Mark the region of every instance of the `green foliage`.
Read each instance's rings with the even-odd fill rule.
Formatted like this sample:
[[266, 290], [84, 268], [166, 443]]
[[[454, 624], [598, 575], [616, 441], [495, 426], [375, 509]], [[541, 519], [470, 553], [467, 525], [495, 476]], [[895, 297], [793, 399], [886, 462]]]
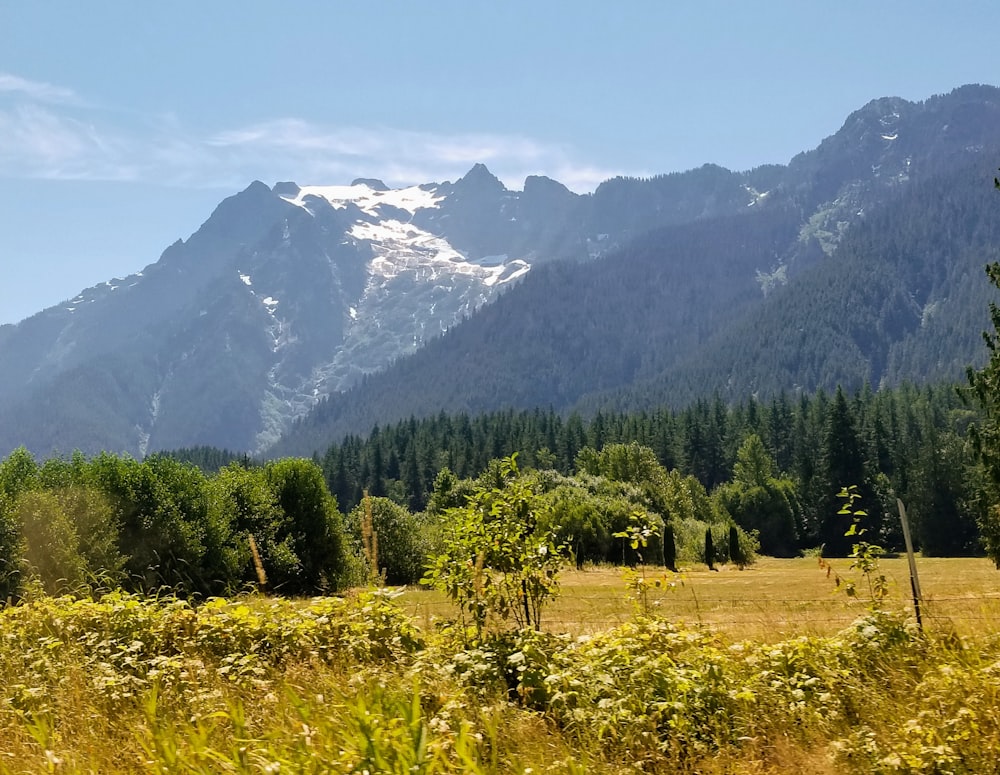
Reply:
[[203, 541], [204, 514], [207, 506], [204, 497], [204, 477], [197, 469], [166, 458], [151, 458], [141, 463], [127, 457], [119, 458], [105, 453], [92, 460], [90, 474], [96, 484], [110, 499], [116, 510], [115, 518], [120, 530], [119, 543], [126, 560], [125, 567], [130, 583], [141, 589], [153, 589], [168, 585], [180, 589], [196, 589], [202, 584], [197, 575], [205, 549]]
[[[685, 476], [675, 469], [669, 471], [659, 464], [652, 449], [635, 443], [608, 445], [599, 452], [588, 448], [581, 451], [577, 461], [581, 472], [602, 476], [612, 481], [630, 484], [638, 489], [638, 501], [649, 511], [661, 516], [665, 525], [672, 526], [676, 556], [692, 562], [696, 557], [704, 559], [703, 547], [704, 529], [711, 524], [713, 531], [724, 524], [728, 528], [729, 516], [719, 509], [702, 484], [693, 476]], [[650, 542], [650, 556], [661, 565], [665, 558], [661, 541], [664, 532], [660, 529]], [[683, 526], [698, 522], [706, 526], [696, 538]], [[617, 525], [612, 530], [619, 532], [625, 529], [625, 525]], [[622, 562], [633, 563], [622, 556]]]
[[0, 730], [10, 771], [193, 772], [326, 772], [521, 773], [541, 766], [553, 775], [589, 772], [745, 772], [803, 772], [817, 766], [818, 750], [839, 773], [993, 773], [1000, 748], [999, 642], [994, 638], [935, 640], [919, 636], [910, 620], [887, 610], [870, 611], [836, 635], [736, 642], [703, 627], [692, 629], [649, 617], [578, 637], [522, 629], [466, 645], [450, 631], [422, 635], [382, 589], [350, 598], [210, 600], [198, 605], [168, 596], [157, 599], [117, 593], [94, 599], [40, 597], [0, 610], [0, 678], [8, 694]]
[[[862, 497], [857, 486], [851, 485], [840, 490], [837, 497], [843, 500], [843, 505], [837, 513], [840, 517], [850, 517], [849, 524], [844, 533], [845, 537], [852, 540], [851, 563], [850, 570], [859, 572], [867, 590], [869, 603], [872, 610], [877, 611], [889, 594], [888, 579], [880, 570], [879, 560], [885, 553], [884, 547], [861, 539], [869, 530], [863, 525], [869, 514], [857, 504]], [[841, 578], [839, 574], [833, 574], [838, 589], [842, 589], [849, 598], [859, 598], [857, 584], [854, 580]], [[828, 576], [832, 571], [832, 566], [822, 557], [819, 566], [827, 570]]]
[[34, 459], [24, 447], [20, 447], [0, 463], [0, 599], [8, 599], [20, 589], [24, 547], [19, 522], [15, 512], [19, 496], [37, 485], [38, 468]]
[[[738, 542], [751, 562], [757, 541], [767, 553], [791, 554], [818, 544], [824, 532], [839, 532], [840, 554], [850, 554], [850, 543], [834, 520], [838, 488], [857, 481], [873, 517], [865, 523], [880, 545], [895, 551], [902, 541], [894, 519], [878, 524], [897, 496], [907, 504], [919, 549], [929, 554], [975, 554], [1000, 523], [989, 516], [995, 497], [986, 466], [975, 465], [965, 435], [978, 416], [947, 386], [919, 389], [907, 385], [897, 389], [779, 399], [770, 404], [703, 402], [682, 411], [663, 409], [643, 414], [601, 413], [588, 421], [547, 412], [503, 412], [477, 417], [443, 415], [380, 428], [367, 439], [348, 437], [321, 460], [325, 491], [314, 462], [299, 460], [255, 466], [245, 459], [211, 475], [158, 455], [141, 462], [104, 454], [89, 460], [79, 453], [38, 463], [22, 448], [0, 463], [0, 593], [15, 597], [21, 588], [25, 545], [17, 512], [19, 500], [29, 492], [49, 492], [73, 525], [87, 585], [219, 594], [257, 582], [248, 544], [252, 534], [264, 559], [270, 590], [308, 594], [363, 580], [364, 574], [353, 552], [346, 552], [336, 502], [347, 510], [356, 506], [365, 487], [377, 483], [395, 503], [427, 502], [429, 520], [413, 517], [420, 540], [438, 555], [446, 532], [437, 516], [449, 509], [465, 507], [471, 493], [504, 486], [497, 455], [522, 450], [518, 461], [541, 461], [547, 470], [523, 472], [538, 500], [537, 519], [581, 565], [592, 561], [636, 565], [639, 557], [626, 540], [612, 535], [628, 528], [630, 514], [640, 509], [661, 526], [644, 553], [647, 564], [697, 562], [703, 558], [705, 529], [712, 528], [718, 563], [726, 560], [730, 523], [740, 525]], [[836, 459], [849, 461], [859, 479], [832, 486]], [[200, 458], [221, 462], [226, 457], [205, 451]], [[665, 542], [674, 537], [673, 562]], [[720, 483], [709, 497], [706, 482]]]
[[977, 518], [982, 519], [981, 503], [984, 492], [982, 468], [974, 464], [973, 456], [967, 448], [968, 442], [952, 431], [937, 432], [932, 430], [928, 435], [929, 443], [923, 446], [917, 457], [911, 491], [913, 507], [908, 509], [922, 554], [926, 556], [966, 556], [982, 553]]
[[[828, 495], [821, 501], [823, 512], [819, 525], [819, 537], [823, 547], [823, 555], [829, 557], [846, 556], [850, 553], [852, 544], [843, 528], [837, 499], [842, 489], [854, 485], [858, 490], [858, 496], [873, 507], [877, 502], [870, 480], [870, 476], [857, 427], [856, 417], [843, 390], [838, 388], [827, 419], [822, 456], [820, 480]], [[873, 508], [869, 515], [868, 530], [877, 534], [881, 527], [881, 513]]]
[[586, 561], [601, 562], [612, 558], [612, 525], [618, 521], [618, 515], [629, 507], [628, 503], [609, 495], [593, 493], [576, 481], [567, 478], [542, 495], [547, 505], [542, 514], [544, 526], [555, 533], [558, 543], [568, 546], [578, 568], [582, 568]]
[[539, 627], [542, 606], [556, 593], [558, 571], [563, 562], [562, 547], [557, 545], [552, 530], [540, 528], [540, 510], [544, 507], [528, 478], [519, 472], [515, 455], [500, 461], [495, 471], [490, 472], [469, 499], [465, 507], [449, 509], [443, 515], [443, 552], [431, 559], [424, 583], [444, 592], [472, 622], [477, 638], [481, 638], [489, 624], [512, 621], [517, 628]]
[[652, 588], [661, 586], [662, 581], [658, 579], [651, 580], [647, 577], [645, 560], [643, 554], [649, 544], [651, 538], [658, 536], [660, 528], [658, 522], [651, 519], [649, 514], [637, 511], [630, 515], [629, 525], [626, 530], [614, 534], [615, 537], [628, 541], [630, 548], [637, 553], [639, 558], [638, 570], [628, 569], [625, 573], [626, 584], [634, 595], [638, 611], [643, 616], [649, 616], [651, 612], [649, 593]]
[[253, 536], [274, 589], [296, 593], [330, 590], [342, 583], [345, 562], [341, 518], [318, 466], [311, 461], [288, 459], [261, 468], [232, 463], [210, 478], [193, 466], [169, 457], [151, 456], [142, 462], [105, 453], [89, 460], [77, 452], [69, 459], [52, 458], [39, 467], [23, 449], [0, 463], [0, 565], [8, 571], [0, 575], [0, 585], [8, 596], [17, 594], [27, 579], [49, 591], [122, 588], [145, 590], [168, 588], [176, 594], [224, 592], [258, 580], [251, 559], [249, 540]]
[[[4, 664], [17, 653], [36, 662], [39, 672], [31, 677], [43, 690], [52, 690], [72, 660], [105, 692], [109, 705], [132, 701], [156, 686], [171, 691], [196, 686], [202, 670], [210, 668], [234, 683], [251, 683], [282, 666], [308, 660], [339, 664], [374, 663], [385, 664], [407, 659], [420, 645], [419, 635], [383, 592], [364, 593], [351, 602], [338, 598], [317, 598], [304, 603], [275, 599], [245, 602], [215, 598], [196, 608], [179, 598], [149, 598], [114, 592], [98, 599], [44, 598], [0, 611], [0, 623], [6, 638], [0, 664]], [[33, 709], [46, 701], [43, 695], [26, 695], [17, 701]]]
[[49, 491], [53, 494], [75, 528], [79, 541], [79, 552], [86, 566], [89, 580], [105, 586], [114, 587], [122, 582], [125, 559], [118, 544], [119, 527], [113, 505], [106, 496], [92, 485], [84, 484], [74, 484]]
[[16, 513], [24, 540], [25, 577], [29, 580], [38, 582], [48, 594], [55, 594], [79, 589], [84, 586], [87, 568], [79, 550], [80, 539], [73, 521], [66, 513], [56, 496], [46, 491], [27, 492], [19, 499]]
[[[850, 569], [860, 571], [868, 588], [869, 598], [873, 607], [877, 608], [888, 595], [888, 580], [879, 570], [879, 558], [885, 554], [883, 547], [864, 540], [858, 540], [852, 543], [851, 558], [854, 558]], [[861, 497], [857, 487], [852, 485], [841, 490], [837, 495], [845, 501], [838, 514], [851, 516], [851, 523], [845, 533], [846, 537], [860, 537], [868, 531], [862, 525], [862, 520], [868, 516], [868, 512], [858, 507], [857, 502]], [[846, 588], [847, 596], [856, 597], [856, 587], [849, 581]]]
[[676, 541], [673, 526], [668, 524], [664, 526], [663, 539], [663, 561], [664, 567], [673, 572], [677, 572], [677, 554]]
[[347, 531], [354, 545], [355, 555], [363, 556], [363, 525], [368, 507], [371, 511], [372, 523], [371, 528], [376, 536], [378, 568], [369, 568], [369, 576], [382, 578], [389, 585], [401, 585], [417, 583], [423, 575], [427, 549], [421, 524], [408, 510], [387, 498], [370, 496], [367, 500], [355, 507], [347, 518]]
[[0, 600], [10, 599], [19, 589], [21, 582], [23, 548], [14, 507], [15, 499], [4, 492], [0, 492]]
[[730, 526], [728, 546], [729, 561], [741, 569], [745, 567], [747, 563], [744, 553], [739, 540], [739, 532], [736, 525]]
[[262, 469], [245, 467], [237, 463], [232, 463], [219, 471], [217, 475], [208, 480], [206, 490], [209, 503], [208, 520], [216, 539], [213, 543], [214, 549], [209, 558], [209, 566], [217, 573], [220, 580], [233, 579], [240, 583], [251, 583], [256, 579], [251, 554], [249, 539], [253, 535], [269, 584], [275, 578], [286, 578], [295, 570], [295, 560], [290, 547], [279, 540], [280, 507]]
[[440, 470], [435, 478], [432, 491], [428, 501], [426, 510], [428, 514], [437, 515], [449, 509], [464, 506], [469, 496], [473, 494], [475, 485], [469, 480], [460, 480], [447, 466]]
[[336, 589], [344, 561], [344, 543], [342, 519], [335, 500], [328, 490], [319, 466], [310, 460], [289, 458], [269, 463], [264, 470], [267, 485], [273, 493], [279, 513], [274, 539], [281, 547], [287, 547], [294, 558], [294, 564], [285, 565], [286, 577], [275, 580], [277, 587], [300, 593]]
[[[963, 441], [976, 412], [963, 404], [951, 384], [920, 388], [905, 384], [896, 388], [844, 393], [843, 405], [827, 393], [801, 394], [794, 403], [782, 394], [768, 404], [752, 400], [731, 404], [702, 401], [679, 411], [664, 407], [641, 413], [600, 412], [587, 422], [550, 411], [498, 412], [476, 416], [444, 414], [383, 427], [366, 438], [352, 436], [329, 448], [323, 459], [324, 474], [341, 507], [349, 511], [360, 501], [362, 490], [377, 491], [374, 473], [381, 458], [382, 488], [398, 503], [426, 500], [430, 513], [462, 504], [491, 459], [517, 451], [526, 466], [542, 449], [545, 466], [571, 478], [625, 476], [618, 494], [661, 516], [668, 523], [676, 519], [728, 520], [739, 504], [724, 505], [720, 496], [732, 488], [741, 448], [753, 434], [760, 438], [771, 464], [770, 484], [750, 498], [751, 511], [767, 519], [757, 535], [767, 552], [790, 555], [821, 544], [821, 531], [838, 507], [834, 495], [844, 484], [857, 483], [870, 493], [874, 518], [894, 510], [895, 497], [902, 498], [914, 516], [916, 540], [921, 541], [917, 514], [941, 515], [930, 542], [945, 551], [977, 552], [975, 540], [966, 542], [970, 525], [986, 506], [976, 470], [954, 473], [973, 464], [969, 451], [947, 440]], [[868, 484], [853, 477], [832, 485], [826, 438], [834, 412], [854, 426], [854, 451], [845, 458], [861, 462]], [[903, 538], [890, 518], [878, 530], [880, 540], [889, 550], [899, 550]], [[419, 475], [394, 479], [393, 459], [403, 468], [415, 466]], [[596, 547], [575, 554], [587, 561], [603, 559]], [[616, 450], [602, 460], [600, 452], [615, 445], [638, 445], [630, 450]], [[606, 559], [622, 562], [621, 545], [616, 541]], [[706, 504], [705, 487], [714, 485], [712, 504]], [[958, 477], [964, 479], [962, 489], [947, 485]], [[582, 454], [579, 471], [574, 474], [575, 459]], [[841, 553], [846, 555], [851, 547], [842, 540]], [[949, 514], [959, 518], [952, 532]], [[596, 496], [597, 488], [587, 483], [587, 490]], [[407, 482], [420, 482], [415, 490]]]
[[[983, 338], [989, 354], [988, 362], [979, 370], [968, 367], [967, 372], [969, 391], [982, 410], [984, 420], [971, 428], [971, 438], [976, 452], [984, 467], [990, 505], [980, 513], [980, 528], [985, 550], [1000, 569], [1000, 490], [1000, 307], [992, 300], [988, 306], [993, 331], [983, 331]], [[986, 266], [986, 273], [992, 285], [1000, 289], [1000, 262], [994, 261]]]
[[834, 638], [799, 638], [775, 644], [739, 643], [727, 648], [709, 633], [686, 631], [660, 619], [644, 619], [583, 639], [523, 633], [508, 661], [517, 672], [515, 690], [523, 703], [543, 711], [581, 748], [599, 740], [610, 760], [656, 762], [666, 771], [699, 771], [702, 759], [715, 763], [723, 756], [743, 764], [760, 737], [771, 741], [775, 735], [811, 740], [852, 730], [852, 721], [869, 710], [875, 682], [882, 684], [891, 664], [912, 671], [911, 659], [921, 659], [919, 642], [902, 618], [877, 611]]
[[742, 444], [737, 454], [733, 481], [722, 485], [715, 491], [714, 497], [718, 503], [744, 530], [756, 532], [760, 539], [762, 553], [774, 556], [794, 556], [797, 552], [798, 541], [796, 525], [797, 501], [794, 482], [788, 479], [778, 479], [773, 474], [773, 464], [759, 436], [751, 434]]

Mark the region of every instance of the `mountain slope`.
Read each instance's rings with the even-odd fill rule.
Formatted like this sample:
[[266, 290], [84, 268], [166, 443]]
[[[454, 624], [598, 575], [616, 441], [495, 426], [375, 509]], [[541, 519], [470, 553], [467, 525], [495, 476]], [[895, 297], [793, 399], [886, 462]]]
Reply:
[[[141, 453], [196, 442], [259, 451], [326, 392], [341, 389], [460, 321], [529, 269], [528, 260], [505, 252], [516, 248], [535, 261], [534, 234], [545, 230], [510, 222], [506, 208], [516, 210], [518, 195], [505, 189], [485, 168], [477, 167], [459, 182], [391, 191], [377, 181], [359, 181], [349, 186], [313, 187], [279, 184], [273, 190], [258, 182], [223, 203], [191, 239], [171, 246], [156, 263], [125, 279], [108, 282], [0, 332], [0, 361], [9, 365], [0, 384], [0, 408], [9, 419], [0, 430], [0, 448], [26, 443], [37, 451], [113, 449]], [[481, 238], [457, 213], [492, 202], [493, 209], [480, 212]], [[555, 206], [570, 210], [578, 196], [558, 187]], [[453, 248], [447, 236], [452, 224], [465, 253]], [[81, 423], [86, 416], [116, 418], [113, 422]]]
[[741, 215], [650, 233], [586, 269], [568, 267], [535, 273], [491, 308], [414, 357], [368, 380], [364, 387], [325, 401], [275, 448], [275, 453], [317, 449], [348, 432], [364, 432], [373, 424], [440, 411], [549, 406], [559, 410], [640, 409], [665, 404], [677, 406], [714, 392], [731, 399], [786, 390], [930, 379], [959, 379], [965, 365], [979, 358], [989, 292], [980, 268], [995, 253], [997, 201], [989, 185], [1000, 148], [992, 129], [1000, 125], [1000, 103], [994, 88], [967, 87], [920, 104], [879, 99], [851, 116], [840, 131], [813, 152], [796, 157], [788, 167], [746, 174], [770, 179], [772, 187]]
[[1000, 203], [991, 187], [991, 168], [978, 163], [915, 184], [875, 209], [846, 235], [830, 259], [814, 265], [791, 284], [779, 288], [727, 329], [717, 332], [685, 360], [618, 389], [585, 395], [574, 406], [584, 412], [613, 407], [640, 409], [666, 404], [678, 406], [705, 395], [706, 384], [728, 402], [750, 395], [772, 396], [784, 390], [844, 387], [857, 388], [866, 382], [876, 387], [915, 382], [962, 381], [966, 365], [982, 362], [986, 355], [980, 332], [989, 327], [988, 303], [1000, 302], [982, 271], [986, 263], [1000, 258]]

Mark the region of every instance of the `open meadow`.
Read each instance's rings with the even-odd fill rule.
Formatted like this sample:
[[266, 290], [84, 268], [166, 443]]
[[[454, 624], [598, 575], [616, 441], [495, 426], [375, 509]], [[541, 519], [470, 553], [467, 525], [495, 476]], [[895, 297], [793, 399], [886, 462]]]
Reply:
[[448, 624], [454, 613], [437, 592], [364, 589], [343, 597], [291, 600], [258, 596], [198, 603], [115, 594], [97, 600], [39, 597], [0, 611], [0, 773], [120, 773], [529, 773], [990, 773], [1000, 768], [1000, 573], [985, 559], [919, 559], [926, 604], [925, 637], [913, 625], [905, 560], [882, 560], [891, 591], [880, 612], [835, 590], [833, 575], [851, 576], [848, 559], [835, 561], [829, 577], [815, 558], [763, 560], [746, 569], [691, 567], [676, 576], [646, 569], [649, 593], [643, 605], [621, 569], [597, 567], [563, 573], [559, 595], [542, 616], [542, 631], [498, 632], [477, 638]]
[[[820, 567], [817, 557], [782, 559], [763, 557], [742, 571], [728, 564], [713, 572], [700, 563], [680, 568], [678, 575], [654, 567], [646, 568], [646, 576], [653, 584], [648, 593], [648, 612], [688, 626], [706, 625], [732, 639], [776, 640], [799, 635], [830, 635], [846, 627], [862, 613], [868, 603], [864, 584], [858, 586], [858, 598], [853, 600], [836, 587], [836, 575], [858, 582], [861, 575], [850, 570], [851, 559], [831, 559], [831, 573]], [[1000, 573], [987, 558], [917, 558], [916, 562], [924, 603], [922, 610], [924, 622], [929, 631], [970, 635], [1000, 632]], [[623, 569], [607, 566], [592, 566], [579, 571], [567, 569], [560, 576], [560, 594], [544, 612], [544, 629], [575, 634], [592, 633], [623, 624], [636, 615], [636, 596], [627, 588]], [[436, 619], [453, 615], [453, 608], [443, 595], [431, 590], [409, 589], [399, 602], [423, 629], [433, 624]], [[906, 556], [880, 559], [880, 568], [890, 583], [886, 606], [914, 611]]]

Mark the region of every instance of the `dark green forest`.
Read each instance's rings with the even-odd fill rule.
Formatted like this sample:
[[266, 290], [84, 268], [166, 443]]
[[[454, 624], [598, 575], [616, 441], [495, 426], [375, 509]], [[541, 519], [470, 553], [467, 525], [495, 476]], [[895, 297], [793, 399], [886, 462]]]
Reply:
[[[893, 390], [825, 393], [792, 397], [782, 394], [770, 402], [748, 401], [729, 407], [720, 399], [695, 402], [689, 409], [621, 414], [599, 412], [587, 421], [575, 414], [564, 418], [554, 411], [500, 412], [477, 416], [441, 414], [429, 420], [410, 420], [375, 429], [368, 437], [349, 436], [317, 458], [332, 493], [346, 511], [359, 502], [365, 489], [419, 512], [427, 507], [440, 471], [446, 468], [460, 479], [476, 476], [496, 458], [519, 452], [523, 465], [573, 474], [582, 449], [602, 450], [606, 445], [635, 443], [649, 448], [662, 468], [695, 478], [708, 493], [723, 493], [727, 508], [742, 527], [760, 530], [764, 549], [779, 545], [785, 554], [827, 544], [829, 549], [843, 554], [849, 548], [838, 534], [836, 493], [844, 486], [858, 484], [882, 541], [890, 550], [902, 547], [895, 498], [902, 498], [914, 520], [921, 549], [927, 554], [950, 555], [980, 551], [976, 523], [982, 506], [977, 467], [966, 435], [977, 414], [953, 386], [923, 387], [905, 385]], [[767, 473], [758, 484], [767, 487], [770, 480], [783, 482], [794, 508], [795, 534], [774, 539], [751, 504], [759, 492], [738, 503], [731, 490], [740, 452], [752, 436], [759, 439], [767, 459]]]

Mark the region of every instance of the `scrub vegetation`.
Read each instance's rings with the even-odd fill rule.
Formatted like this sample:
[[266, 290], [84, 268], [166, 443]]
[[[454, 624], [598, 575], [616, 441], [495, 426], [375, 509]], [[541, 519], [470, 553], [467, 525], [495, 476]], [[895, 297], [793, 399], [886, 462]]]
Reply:
[[[628, 592], [618, 579], [620, 623], [583, 633], [497, 627], [477, 633], [449, 615], [419, 628], [393, 590], [374, 588], [347, 596], [294, 600], [260, 597], [208, 600], [196, 605], [182, 599], [114, 593], [93, 599], [39, 596], [0, 612], [0, 683], [5, 701], [0, 709], [0, 772], [238, 772], [540, 773], [727, 772], [994, 773], [1000, 745], [1000, 636], [982, 630], [960, 637], [940, 619], [922, 635], [893, 599], [876, 608], [833, 595], [853, 621], [828, 634], [788, 634], [780, 639], [736, 637], [725, 628], [629, 612]], [[770, 559], [768, 573], [782, 573], [786, 584], [834, 586], [813, 562]], [[686, 580], [708, 600], [726, 576], [753, 576], [759, 570], [708, 572], [694, 567]], [[570, 605], [581, 586], [569, 583], [553, 606]], [[982, 560], [952, 560], [953, 569], [987, 565]], [[743, 603], [766, 609], [764, 597]]]

